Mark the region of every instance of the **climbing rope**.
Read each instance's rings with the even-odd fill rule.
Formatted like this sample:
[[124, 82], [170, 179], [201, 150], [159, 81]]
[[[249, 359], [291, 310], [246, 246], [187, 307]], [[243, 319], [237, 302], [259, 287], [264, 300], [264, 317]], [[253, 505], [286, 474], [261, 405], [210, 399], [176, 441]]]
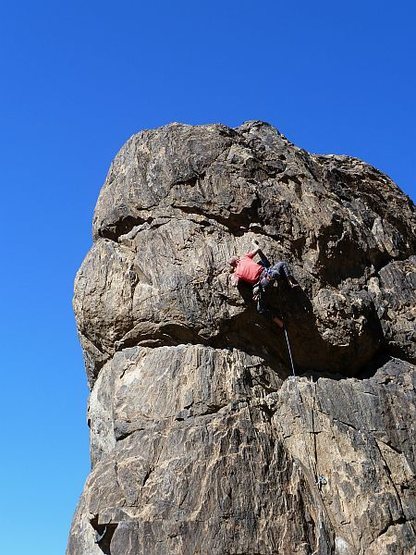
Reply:
[[[315, 479], [315, 484], [318, 488], [320, 492], [323, 485], [327, 484], [326, 478], [322, 475], [318, 475], [317, 468], [317, 452], [314, 411], [316, 402], [316, 393], [314, 390], [313, 395], [314, 403], [311, 412], [310, 420], [311, 428], [311, 432], [313, 439], [313, 454], [311, 454], [309, 443], [306, 439], [304, 433], [301, 434], [304, 442], [305, 449], [311, 470]], [[308, 420], [308, 416], [304, 402], [301, 395], [296, 373], [288, 332], [285, 323], [284, 326], [284, 334], [292, 372], [292, 378], [295, 382], [297, 411], [307, 426]], [[313, 382], [311, 376], [311, 384], [313, 389]]]
[[296, 376], [293, 358], [288, 334], [287, 329], [285, 323], [283, 328], [286, 342], [286, 344], [287, 348], [291, 365], [293, 377], [296, 378]]

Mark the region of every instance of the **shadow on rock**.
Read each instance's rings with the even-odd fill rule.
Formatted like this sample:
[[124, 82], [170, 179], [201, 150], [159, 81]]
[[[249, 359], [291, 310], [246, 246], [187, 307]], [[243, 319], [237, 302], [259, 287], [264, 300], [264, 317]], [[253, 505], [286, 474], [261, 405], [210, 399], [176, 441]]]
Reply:
[[380, 340], [382, 336], [380, 323], [375, 311], [367, 315], [369, 323], [368, 328], [358, 340], [345, 342], [345, 344], [335, 345], [324, 339], [318, 325], [311, 301], [302, 287], [290, 288], [286, 283], [281, 283], [276, 287], [270, 287], [265, 294], [265, 300], [269, 310], [266, 316], [259, 315], [252, 297], [252, 287], [240, 283], [238, 289], [246, 305], [245, 311], [223, 323], [212, 345], [221, 348], [236, 348], [261, 357], [284, 378], [292, 374], [287, 347], [283, 331], [270, 319], [272, 314], [284, 320], [287, 329], [294, 361], [296, 374], [313, 375], [329, 375], [336, 379], [361, 375], [367, 377], [374, 374], [378, 367], [373, 360], [383, 360], [383, 345]]

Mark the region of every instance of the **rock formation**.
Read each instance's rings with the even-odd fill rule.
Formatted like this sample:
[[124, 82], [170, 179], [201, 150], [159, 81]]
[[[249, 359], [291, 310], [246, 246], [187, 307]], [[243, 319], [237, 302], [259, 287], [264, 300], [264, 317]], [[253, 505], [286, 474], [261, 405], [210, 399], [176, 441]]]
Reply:
[[[220, 125], [192, 126], [176, 124], [134, 135], [115, 158], [97, 203], [93, 225], [94, 243], [76, 277], [74, 305], [91, 390], [88, 418], [91, 434], [92, 468], [73, 521], [66, 555], [239, 555], [306, 554], [371, 555], [416, 553], [415, 365], [416, 215], [413, 204], [389, 178], [364, 162], [347, 156], [313, 155], [295, 146], [271, 126], [261, 122], [249, 122], [235, 129]], [[255, 238], [271, 261], [288, 260], [301, 287], [293, 290], [283, 283], [271, 289], [268, 303], [285, 318], [298, 376], [293, 379], [283, 332], [256, 312], [247, 289], [232, 287], [226, 263], [230, 256], [250, 250]]]

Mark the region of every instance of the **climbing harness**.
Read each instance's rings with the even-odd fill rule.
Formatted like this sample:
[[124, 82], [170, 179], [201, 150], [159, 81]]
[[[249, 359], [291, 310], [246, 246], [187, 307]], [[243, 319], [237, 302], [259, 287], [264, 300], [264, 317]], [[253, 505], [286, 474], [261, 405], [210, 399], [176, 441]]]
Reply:
[[[315, 477], [315, 484], [321, 492], [323, 486], [328, 484], [327, 479], [322, 475], [317, 473], [317, 454], [316, 437], [314, 421], [314, 410], [316, 399], [316, 395], [313, 395], [314, 401], [314, 405], [311, 411], [311, 425], [314, 445], [313, 447], [314, 451], [313, 456], [310, 452], [310, 448], [308, 442], [307, 442], [303, 433], [302, 434], [306, 452], [312, 472]], [[284, 334], [291, 367], [292, 373], [291, 379], [295, 381], [297, 397], [297, 406], [298, 412], [305, 424], [308, 422], [308, 416], [306, 410], [300, 391], [297, 378], [288, 332], [285, 323], [284, 326]], [[311, 383], [313, 383], [311, 377]]]

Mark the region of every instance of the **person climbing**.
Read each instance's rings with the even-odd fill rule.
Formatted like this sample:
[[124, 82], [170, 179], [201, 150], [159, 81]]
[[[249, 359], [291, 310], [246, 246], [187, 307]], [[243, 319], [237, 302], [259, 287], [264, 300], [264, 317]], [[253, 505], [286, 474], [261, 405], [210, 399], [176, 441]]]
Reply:
[[259, 253], [260, 249], [259, 245], [253, 242], [255, 249], [252, 251], [247, 253], [241, 257], [235, 256], [231, 257], [227, 262], [231, 266], [230, 271], [232, 274], [232, 282], [234, 286], [237, 286], [240, 281], [242, 281], [253, 286], [257, 284], [265, 268], [264, 264], [257, 264], [253, 259], [255, 255]]
[[[259, 313], [270, 317], [280, 328], [284, 327], [283, 321], [275, 315], [271, 313], [266, 304], [264, 298], [265, 291], [268, 286], [278, 279], [283, 278], [287, 281], [291, 288], [299, 287], [299, 285], [293, 276], [286, 262], [280, 261], [272, 266], [263, 253], [257, 241], [253, 241], [254, 250], [247, 253], [241, 257], [233, 256], [228, 261], [232, 275], [232, 282], [235, 287], [241, 281], [253, 287], [253, 298], [256, 302], [256, 308]], [[260, 257], [260, 263], [256, 263], [253, 259], [258, 253]]]

